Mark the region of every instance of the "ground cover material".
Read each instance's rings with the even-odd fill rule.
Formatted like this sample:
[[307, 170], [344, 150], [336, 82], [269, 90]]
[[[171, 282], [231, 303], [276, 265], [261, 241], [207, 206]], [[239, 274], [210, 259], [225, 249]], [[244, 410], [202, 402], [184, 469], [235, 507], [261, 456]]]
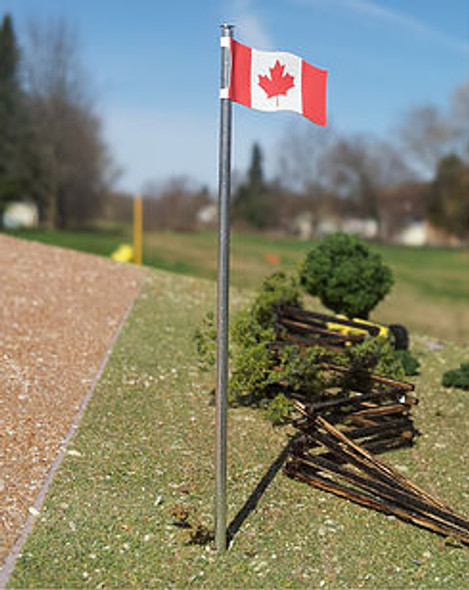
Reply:
[[122, 266], [105, 259], [0, 235], [0, 446], [1, 458], [0, 481], [0, 565], [14, 544], [31, 508], [85, 395], [92, 383], [126, 311], [140, 288], [142, 273], [137, 267]]
[[[190, 529], [180, 526], [184, 520], [213, 528], [214, 460], [214, 408], [210, 391], [213, 380], [197, 371], [197, 360], [190, 336], [205, 311], [214, 307], [215, 285], [211, 282], [159, 272], [151, 272], [125, 326], [70, 449], [10, 581], [10, 587], [185, 587], [193, 585], [211, 588], [252, 587], [341, 587], [467, 587], [469, 583], [469, 551], [436, 535], [312, 489], [281, 474], [275, 462], [285, 447], [288, 429], [272, 427], [257, 409], [237, 408], [229, 410], [229, 519], [233, 540], [229, 553], [219, 557], [209, 545], [188, 545]], [[440, 387], [441, 372], [465, 359], [467, 349], [451, 342], [440, 346], [425, 335], [413, 337], [413, 352], [419, 357], [423, 370], [415, 382], [420, 403], [413, 411], [417, 428], [423, 431], [414, 448], [388, 453], [385, 459], [414, 482], [465, 515], [469, 515], [468, 463], [469, 433], [464, 421], [469, 409], [468, 392]], [[233, 290], [232, 304], [239, 307], [240, 294]]]

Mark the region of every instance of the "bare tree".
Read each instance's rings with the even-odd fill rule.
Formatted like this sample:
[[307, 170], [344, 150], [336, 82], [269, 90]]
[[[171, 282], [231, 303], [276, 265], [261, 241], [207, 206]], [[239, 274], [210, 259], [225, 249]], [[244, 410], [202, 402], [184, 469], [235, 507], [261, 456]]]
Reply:
[[438, 162], [448, 151], [448, 146], [454, 137], [454, 129], [444, 114], [435, 105], [427, 105], [410, 109], [405, 115], [398, 130], [398, 134], [411, 162], [420, 174], [427, 177], [432, 176]]
[[412, 173], [396, 149], [385, 141], [370, 135], [360, 134], [340, 137], [326, 157], [328, 170], [327, 179], [328, 187], [331, 192], [341, 197], [361, 202], [365, 213], [373, 217], [377, 217], [376, 204], [376, 192], [380, 189], [405, 182], [411, 179]]
[[36, 21], [29, 21], [23, 48], [24, 60], [24, 78], [26, 89], [30, 94], [49, 100], [53, 99], [72, 103], [86, 108], [91, 106], [91, 97], [89, 89], [89, 79], [80, 60], [78, 40], [76, 30], [66, 21], [61, 19]]
[[454, 152], [467, 162], [469, 162], [469, 79], [454, 89], [451, 99], [450, 108], [450, 115], [451, 124], [455, 131], [455, 140], [456, 144]]
[[345, 204], [367, 216], [371, 216], [379, 221], [377, 194], [381, 188], [409, 181], [414, 176], [396, 148], [385, 141], [368, 134], [340, 135], [331, 130], [325, 134], [308, 130], [304, 132], [290, 131], [281, 144], [280, 166], [283, 183], [309, 197], [315, 204], [313, 209], [317, 213], [325, 200], [332, 202], [331, 197], [337, 197]]
[[469, 79], [468, 79], [457, 87], [454, 91], [451, 98], [451, 109], [453, 114], [456, 118], [458, 123], [462, 123], [467, 125], [469, 121]]
[[422, 176], [433, 179], [440, 161], [449, 155], [455, 154], [467, 160], [469, 154], [469, 80], [456, 87], [452, 95], [448, 108], [439, 108], [431, 104], [410, 109], [405, 115], [403, 121], [398, 129], [398, 135], [411, 163]]
[[110, 158], [102, 138], [99, 121], [93, 107], [89, 90], [90, 85], [79, 59], [76, 35], [66, 22], [58, 21], [36, 21], [29, 26], [24, 49], [24, 77], [31, 115], [32, 131], [37, 172], [37, 201], [42, 204], [42, 220], [54, 226], [63, 228], [72, 225], [80, 225], [87, 222], [99, 213], [109, 171]]
[[336, 140], [336, 135], [333, 129], [329, 128], [319, 130], [315, 128], [294, 126], [288, 128], [278, 144], [278, 166], [279, 172], [277, 180], [278, 184], [296, 192], [311, 195], [320, 190], [324, 185], [324, 172], [325, 156], [334, 144]]
[[196, 182], [187, 177], [173, 177], [162, 183], [148, 183], [143, 191], [145, 198], [145, 225], [148, 230], [170, 229], [176, 231], [189, 231], [195, 229], [197, 222], [197, 215], [200, 209], [210, 204], [212, 200], [207, 188], [202, 187]]
[[279, 172], [274, 182], [277, 194], [283, 193], [282, 199], [278, 203], [283, 205], [279, 208], [278, 215], [282, 219], [289, 210], [292, 215], [307, 214], [311, 219], [313, 227], [318, 223], [327, 194], [327, 155], [336, 141], [336, 135], [333, 128], [320, 129], [310, 126], [301, 126], [296, 125], [288, 128], [278, 144], [278, 168]]

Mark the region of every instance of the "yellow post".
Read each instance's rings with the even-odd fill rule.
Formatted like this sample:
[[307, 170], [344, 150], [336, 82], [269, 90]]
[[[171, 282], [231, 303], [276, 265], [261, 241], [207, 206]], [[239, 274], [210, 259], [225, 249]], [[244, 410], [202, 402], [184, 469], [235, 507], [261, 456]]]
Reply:
[[134, 260], [135, 264], [142, 265], [143, 259], [143, 242], [142, 238], [143, 230], [143, 213], [142, 200], [141, 196], [137, 194], [134, 199]]

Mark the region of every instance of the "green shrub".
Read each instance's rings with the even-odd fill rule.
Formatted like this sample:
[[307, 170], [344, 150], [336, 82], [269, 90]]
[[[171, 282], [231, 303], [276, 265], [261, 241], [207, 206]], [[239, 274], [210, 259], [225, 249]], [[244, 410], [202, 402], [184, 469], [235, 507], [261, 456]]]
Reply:
[[275, 365], [275, 358], [274, 351], [269, 347], [269, 343], [275, 338], [275, 334], [269, 329], [262, 329], [257, 323], [257, 327], [253, 322], [252, 326], [257, 332], [244, 340], [234, 344], [234, 351], [231, 357], [231, 375], [229, 383], [229, 399], [232, 404], [251, 405], [256, 405], [266, 398], [268, 389], [272, 384], [272, 372]]
[[[234, 318], [231, 328], [231, 374], [229, 386], [230, 403], [236, 404], [261, 406], [265, 408], [281, 393], [290, 394], [301, 391], [302, 395], [312, 397], [320, 395], [325, 387], [325, 381], [318, 367], [319, 358], [324, 356], [324, 349], [314, 347], [303, 350], [296, 346], [274, 346], [277, 339], [276, 328], [277, 311], [287, 305], [300, 306], [300, 288], [295, 279], [280, 272], [267, 277], [263, 282], [259, 292], [250, 307], [242, 311]], [[279, 400], [273, 405], [272, 415], [282, 413], [278, 408]]]
[[399, 360], [404, 370], [405, 376], [414, 376], [419, 374], [420, 367], [420, 363], [416, 357], [408, 350], [403, 350], [397, 349], [394, 353]]
[[275, 398], [265, 403], [264, 412], [267, 418], [275, 425], [279, 425], [287, 423], [291, 416], [293, 409], [292, 402], [283, 394], [278, 394]]
[[469, 363], [461, 363], [459, 368], [450, 370], [444, 373], [442, 380], [442, 385], [446, 387], [453, 387], [460, 388], [464, 390], [469, 390]]
[[384, 265], [379, 255], [371, 252], [365, 243], [356, 237], [339, 232], [328, 237], [310, 249], [300, 269], [301, 284], [309, 294], [319, 297], [323, 304], [336, 313], [343, 314], [347, 316], [367, 319], [370, 312], [390, 291], [393, 284], [393, 277], [390, 269]]
[[264, 279], [259, 292], [253, 304], [251, 311], [252, 317], [263, 326], [272, 324], [276, 319], [276, 313], [279, 308], [287, 306], [301, 306], [301, 289], [296, 280], [291, 276], [286, 275], [284, 272], [276, 272]]
[[251, 309], [242, 312], [234, 319], [231, 334], [231, 375], [229, 385], [229, 399], [232, 404], [241, 405], [262, 405], [267, 400], [272, 400], [281, 392], [299, 392], [311, 396], [317, 395], [324, 388], [324, 382], [319, 378], [318, 359], [320, 355], [324, 356], [324, 350], [320, 348], [310, 348], [302, 351], [296, 346], [275, 347], [276, 333], [273, 326], [262, 326], [254, 317], [255, 304]]
[[199, 328], [194, 331], [192, 337], [198, 357], [198, 364], [200, 369], [207, 372], [215, 366], [216, 358], [216, 342], [217, 330], [214, 313], [211, 311], [205, 315]]
[[[263, 281], [260, 290], [252, 304], [234, 317], [230, 327], [230, 360], [229, 401], [231, 405], [248, 405], [262, 408], [267, 416], [277, 425], [288, 421], [293, 407], [289, 399], [299, 394], [303, 400], [319, 400], [335, 395], [347, 395], [351, 388], [358, 388], [365, 391], [373, 385], [369, 377], [371, 372], [401, 380], [405, 374], [402, 362], [389, 341], [382, 338], [367, 338], [364, 342], [338, 353], [333, 353], [321, 347], [311, 347], [301, 348], [295, 345], [278, 343], [277, 311], [286, 305], [300, 306], [300, 290], [296, 281], [283, 273], [275, 273]], [[216, 330], [213, 314], [208, 314], [194, 337], [202, 367], [209, 368], [214, 366]], [[350, 367], [351, 371], [345, 374], [326, 371], [320, 368], [323, 361]]]
[[373, 386], [370, 376], [373, 373], [377, 375], [394, 379], [401, 380], [405, 377], [405, 372], [400, 360], [396, 356], [394, 348], [387, 339], [379, 337], [368, 338], [361, 343], [347, 349], [346, 354], [343, 355], [342, 364], [351, 368], [351, 372], [344, 377], [343, 385], [344, 389], [355, 388], [365, 391]]
[[281, 272], [277, 272], [263, 280], [260, 289], [251, 306], [238, 314], [234, 319], [230, 327], [231, 345], [231, 376], [229, 386], [229, 397], [231, 402], [244, 405], [257, 404], [277, 394], [279, 385], [277, 355], [271, 345], [276, 339], [275, 323], [277, 310], [286, 305], [300, 305], [300, 287], [294, 279]]

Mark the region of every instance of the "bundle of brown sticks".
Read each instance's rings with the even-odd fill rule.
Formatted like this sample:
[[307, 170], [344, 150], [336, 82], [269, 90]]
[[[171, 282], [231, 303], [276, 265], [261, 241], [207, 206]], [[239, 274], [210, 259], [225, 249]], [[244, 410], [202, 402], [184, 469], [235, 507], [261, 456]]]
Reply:
[[[302, 349], [317, 345], [325, 350], [323, 361], [318, 365], [319, 370], [342, 375], [346, 384], [342, 392], [324, 391], [323, 399], [312, 402], [298, 392], [291, 397], [299, 416], [292, 422], [297, 432], [291, 443], [289, 457], [284, 469], [288, 476], [361, 505], [392, 516], [469, 545], [469, 521], [410, 481], [391, 467], [382, 462], [377, 455], [396, 448], [412, 445], [418, 432], [413, 423], [411, 409], [418, 401], [413, 394], [414, 386], [409, 383], [376, 375], [371, 372], [328, 362], [328, 352], [346, 354], [350, 348], [377, 334], [372, 332], [376, 329], [371, 323], [368, 334], [352, 330], [332, 330], [329, 316], [289, 307], [279, 310], [277, 317], [277, 335], [276, 348], [295, 345]], [[338, 320], [353, 329], [354, 321]]]
[[[346, 395], [333, 395], [321, 401], [306, 403], [301, 399], [301, 395], [297, 396], [296, 408], [303, 408], [301, 415], [294, 423], [305, 435], [312, 424], [311, 417], [320, 415], [341, 429], [342, 433], [349, 438], [358, 442], [366, 449], [376, 454], [405, 446], [411, 446], [419, 432], [412, 421], [411, 408], [419, 402], [413, 395], [414, 387], [411, 383], [370, 374], [366, 376], [367, 385], [364, 390], [357, 385], [350, 384]], [[320, 370], [348, 375], [350, 368], [324, 362], [319, 365]]]
[[290, 456], [284, 468], [288, 476], [361, 505], [384, 513], [448, 537], [457, 539], [465, 544], [469, 544], [469, 521], [456, 513], [443, 503], [412, 483], [401, 474], [377, 458], [370, 450], [378, 448], [381, 443], [373, 439], [383, 432], [381, 428], [377, 430], [375, 426], [351, 427], [339, 429], [319, 413], [319, 408], [312, 409], [299, 402], [294, 403], [301, 416], [295, 423], [298, 433], [292, 442]]

